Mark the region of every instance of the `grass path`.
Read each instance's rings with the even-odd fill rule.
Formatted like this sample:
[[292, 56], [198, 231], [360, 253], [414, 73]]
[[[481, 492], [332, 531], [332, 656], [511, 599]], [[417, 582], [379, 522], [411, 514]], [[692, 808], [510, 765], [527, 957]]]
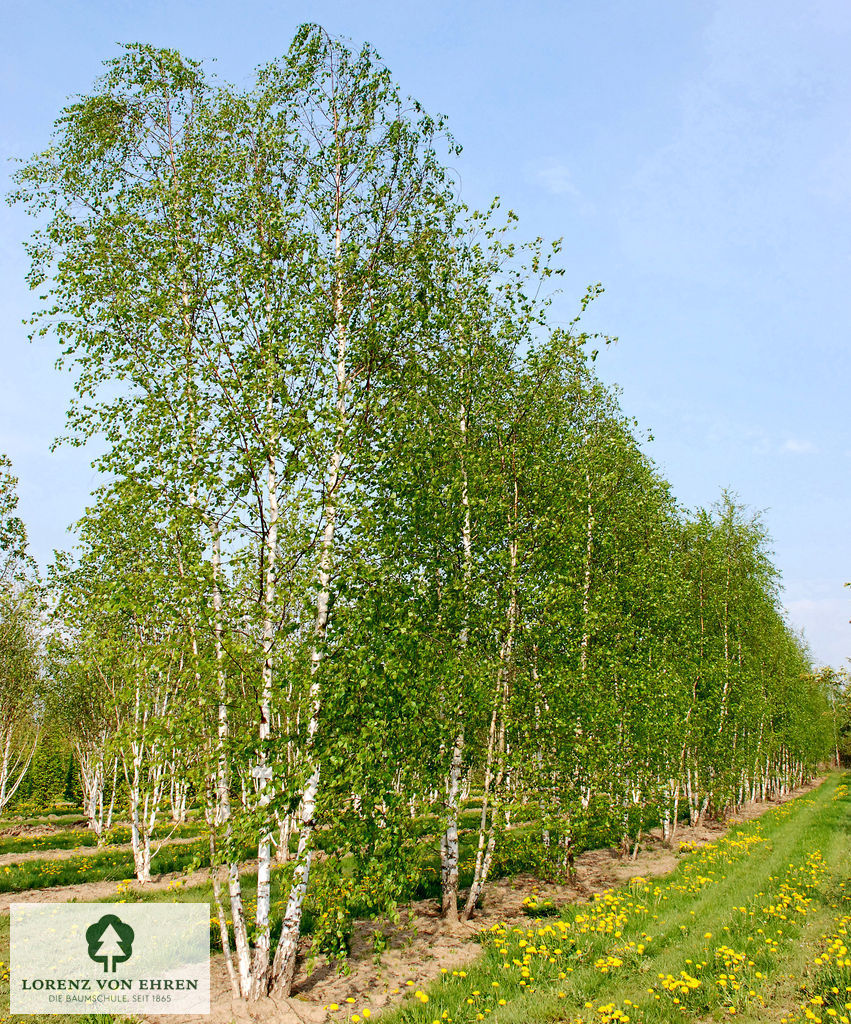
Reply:
[[[152, 860], [153, 882], [135, 883], [133, 859], [129, 848], [107, 847], [82, 856], [60, 857], [46, 859], [34, 857], [16, 864], [0, 866], [0, 914], [6, 913], [12, 902], [59, 902], [68, 900], [95, 901], [115, 894], [117, 882], [126, 883], [127, 888], [142, 895], [147, 891], [169, 884], [177, 877], [186, 885], [200, 884], [208, 878], [209, 847], [203, 839], [190, 837], [184, 840], [172, 840], [157, 851]], [[250, 851], [244, 849], [242, 861], [251, 865]]]
[[[845, 1003], [851, 1000], [851, 964], [842, 959], [842, 919], [851, 913], [851, 868], [849, 846], [851, 808], [846, 777], [834, 774], [816, 790], [731, 831], [684, 860], [670, 876], [656, 882], [637, 879], [623, 889], [601, 895], [588, 904], [572, 907], [558, 919], [530, 921], [527, 927], [496, 925], [483, 935], [484, 955], [464, 972], [447, 971], [440, 983], [419, 992], [395, 1014], [381, 1015], [385, 1024], [470, 1024], [484, 1020], [515, 1024], [539, 1022], [665, 1024], [739, 1019], [750, 1022], [849, 1019]], [[357, 1022], [360, 1014], [344, 1008], [330, 1011], [332, 1019]], [[835, 937], [833, 961], [823, 962], [831, 935]]]
[[[4, 853], [0, 854], [0, 869], [6, 866], [25, 863], [37, 860], [62, 860], [102, 853], [127, 852], [132, 851], [132, 843], [112, 843], [99, 847], [92, 843], [81, 843], [68, 848], [56, 847], [48, 847], [19, 852]], [[198, 835], [169, 837], [162, 840], [163, 844], [170, 846], [189, 843], [198, 841]], [[158, 844], [155, 842], [151, 845], [156, 849]]]

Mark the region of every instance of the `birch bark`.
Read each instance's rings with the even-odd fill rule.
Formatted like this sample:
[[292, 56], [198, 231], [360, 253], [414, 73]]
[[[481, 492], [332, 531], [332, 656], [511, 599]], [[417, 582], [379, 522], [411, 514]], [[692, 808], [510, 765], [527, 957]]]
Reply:
[[321, 767], [314, 749], [320, 722], [321, 696], [319, 673], [323, 658], [328, 624], [334, 554], [334, 544], [344, 447], [347, 429], [347, 359], [348, 327], [344, 303], [343, 239], [342, 232], [343, 178], [339, 117], [334, 93], [332, 106], [337, 150], [334, 174], [334, 263], [333, 318], [336, 341], [335, 386], [335, 428], [332, 454], [323, 484], [322, 533], [318, 570], [318, 592], [315, 611], [314, 642], [310, 658], [309, 718], [307, 732], [307, 782], [301, 794], [298, 846], [294, 860], [293, 879], [283, 919], [282, 929], [271, 972], [271, 984], [288, 995], [294, 979], [303, 904], [309, 881], [313, 852], [312, 846], [317, 796], [319, 790]]

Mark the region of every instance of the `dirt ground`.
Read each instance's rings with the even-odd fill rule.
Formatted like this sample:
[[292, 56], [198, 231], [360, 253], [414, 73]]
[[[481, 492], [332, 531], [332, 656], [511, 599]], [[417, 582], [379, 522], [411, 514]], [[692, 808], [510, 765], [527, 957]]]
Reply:
[[0, 838], [11, 837], [40, 838], [49, 837], [68, 830], [77, 828], [84, 829], [87, 825], [87, 818], [76, 818], [63, 825], [59, 825], [50, 822], [35, 824], [5, 822], [0, 829]]
[[[213, 957], [211, 965], [211, 1015], [179, 1018], [185, 1024], [318, 1024], [343, 1016], [326, 1008], [332, 1004], [357, 1012], [367, 1006], [375, 1016], [386, 1006], [394, 1006], [435, 979], [443, 968], [458, 969], [477, 957], [481, 948], [475, 940], [479, 930], [496, 923], [525, 917], [522, 900], [532, 894], [560, 905], [585, 900], [595, 893], [621, 885], [636, 876], [650, 877], [667, 874], [677, 865], [679, 842], [701, 845], [720, 838], [734, 822], [756, 818], [774, 806], [776, 802], [752, 803], [724, 823], [711, 822], [696, 828], [679, 827], [672, 850], [665, 846], [657, 832], [647, 835], [635, 860], [621, 858], [615, 849], [587, 851], [576, 858], [576, 880], [568, 885], [542, 883], [528, 874], [491, 882], [486, 888], [484, 905], [472, 921], [451, 930], [441, 921], [435, 900], [418, 901], [402, 909], [399, 925], [383, 925], [389, 944], [378, 962], [373, 955], [372, 935], [378, 926], [375, 922], [358, 922], [353, 936], [348, 975], [341, 975], [320, 959], [311, 973], [305, 974], [310, 941], [303, 940], [297, 980], [291, 998], [265, 998], [249, 1005], [232, 997], [223, 956]], [[89, 901], [116, 895], [116, 882], [97, 882], [0, 896], [0, 913], [16, 902]], [[187, 876], [176, 874], [163, 876], [146, 886], [130, 883], [136, 890], [164, 889], [179, 880], [187, 887], [207, 881], [206, 868]], [[176, 1024], [176, 1016], [146, 1017], [149, 1024]], [[784, 798], [796, 797], [820, 784], [820, 779]]]

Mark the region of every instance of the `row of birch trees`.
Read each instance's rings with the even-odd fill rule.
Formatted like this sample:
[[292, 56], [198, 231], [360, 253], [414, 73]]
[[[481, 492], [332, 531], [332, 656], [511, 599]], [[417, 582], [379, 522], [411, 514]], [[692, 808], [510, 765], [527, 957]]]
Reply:
[[28, 553], [26, 528], [18, 512], [17, 478], [13, 474], [11, 461], [7, 455], [0, 453], [0, 813], [13, 802], [32, 762], [39, 738], [40, 724], [37, 707], [43, 641], [42, 602], [35, 564]]
[[[784, 791], [810, 777], [826, 750], [825, 689], [812, 674], [803, 644], [784, 622], [764, 528], [727, 494], [714, 509], [686, 515], [639, 446], [637, 431], [593, 372], [595, 339], [583, 334], [580, 316], [599, 289], [590, 288], [569, 326], [553, 327], [548, 309], [558, 277], [558, 246], [516, 243], [513, 216], [470, 212], [458, 201], [447, 166], [459, 153], [443, 122], [402, 96], [372, 49], [353, 51], [315, 26], [301, 28], [286, 56], [259, 69], [250, 89], [226, 86], [174, 51], [127, 45], [91, 91], [63, 110], [50, 147], [18, 170], [16, 199], [36, 216], [30, 283], [42, 297], [33, 332], [54, 338], [77, 385], [66, 437], [73, 445], [99, 438], [103, 480], [78, 528], [78, 548], [51, 567], [50, 707], [76, 747], [90, 826], [102, 836], [116, 814], [129, 815], [138, 878], [150, 878], [153, 836], [194, 801], [207, 822], [220, 933], [234, 992], [248, 999], [290, 989], [318, 842], [355, 857], [356, 871], [372, 872], [410, 821], [437, 814], [442, 909], [449, 922], [472, 915], [513, 826], [567, 865], [592, 814], [608, 816], [627, 850], [656, 824], [670, 841], [679, 822]], [[256, 850], [256, 909], [249, 920], [241, 849]], [[286, 860], [284, 898], [272, 906], [273, 867]], [[463, 807], [476, 807], [476, 827], [462, 829]]]

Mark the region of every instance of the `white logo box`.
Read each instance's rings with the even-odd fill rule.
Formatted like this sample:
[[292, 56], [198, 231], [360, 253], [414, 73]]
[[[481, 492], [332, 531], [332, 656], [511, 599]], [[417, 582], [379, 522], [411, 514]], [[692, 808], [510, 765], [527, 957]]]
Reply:
[[208, 903], [95, 904], [49, 903], [41, 904], [11, 904], [10, 970], [10, 1009], [12, 1013], [57, 1013], [208, 1014], [210, 998], [210, 912]]

